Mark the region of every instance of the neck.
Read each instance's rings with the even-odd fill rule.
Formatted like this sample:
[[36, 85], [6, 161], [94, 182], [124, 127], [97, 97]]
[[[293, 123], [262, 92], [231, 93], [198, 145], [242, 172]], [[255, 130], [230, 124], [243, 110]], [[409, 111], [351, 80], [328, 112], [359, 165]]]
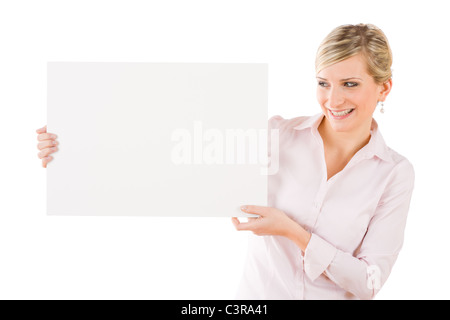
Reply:
[[338, 132], [334, 131], [330, 124], [325, 116], [324, 116], [318, 128], [318, 130], [322, 138], [325, 148], [333, 150], [344, 156], [352, 157], [354, 154], [368, 143], [370, 139], [370, 135], [371, 121], [360, 126], [351, 131], [343, 132]]

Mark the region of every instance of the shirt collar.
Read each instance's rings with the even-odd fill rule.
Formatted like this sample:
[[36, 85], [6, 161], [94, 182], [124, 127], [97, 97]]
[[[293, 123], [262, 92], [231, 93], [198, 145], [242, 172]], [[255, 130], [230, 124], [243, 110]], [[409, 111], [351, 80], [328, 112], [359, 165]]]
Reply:
[[[369, 143], [360, 150], [364, 149], [364, 153], [365, 157], [370, 158], [376, 156], [384, 160], [389, 162], [393, 162], [392, 157], [388, 151], [388, 148], [378, 128], [378, 125], [375, 119], [372, 118], [372, 122], [370, 131], [371, 133], [371, 137]], [[303, 130], [309, 128], [316, 133], [320, 136], [317, 129], [323, 118], [325, 114], [319, 113], [310, 117], [309, 117], [301, 123], [292, 129], [299, 130]]]

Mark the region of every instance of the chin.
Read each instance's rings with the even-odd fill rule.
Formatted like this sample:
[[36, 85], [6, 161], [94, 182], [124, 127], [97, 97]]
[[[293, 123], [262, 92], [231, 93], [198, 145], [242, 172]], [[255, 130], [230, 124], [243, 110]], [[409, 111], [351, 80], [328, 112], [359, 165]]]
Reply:
[[335, 121], [329, 121], [330, 123], [331, 128], [336, 132], [348, 132], [352, 131], [353, 127], [353, 126], [347, 124], [335, 123], [333, 122]]

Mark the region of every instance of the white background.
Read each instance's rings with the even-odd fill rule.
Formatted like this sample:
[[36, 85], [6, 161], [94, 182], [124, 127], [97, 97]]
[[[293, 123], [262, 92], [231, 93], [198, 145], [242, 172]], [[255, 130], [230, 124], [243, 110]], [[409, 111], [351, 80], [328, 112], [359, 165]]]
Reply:
[[0, 1], [0, 135], [1, 139], [0, 192], [0, 299], [179, 299], [221, 299], [233, 298], [243, 267], [247, 235], [234, 230], [229, 218], [77, 217], [45, 216], [46, 175], [37, 156], [36, 129], [46, 125], [46, 61], [237, 62], [269, 62], [269, 115], [279, 114], [287, 118], [320, 112], [315, 96], [314, 57], [320, 41], [336, 26], [348, 23], [374, 23], [387, 34], [394, 54], [393, 89], [386, 102], [384, 116], [377, 111], [375, 115], [387, 144], [413, 162], [416, 173], [416, 185], [409, 214], [404, 247], [389, 279], [379, 294], [378, 299], [449, 299], [448, 257], [450, 210], [448, 189], [449, 169], [448, 137], [449, 100], [448, 75], [450, 70], [448, 36], [450, 26], [445, 1], [309, 1], [211, 1], [79, 1]]

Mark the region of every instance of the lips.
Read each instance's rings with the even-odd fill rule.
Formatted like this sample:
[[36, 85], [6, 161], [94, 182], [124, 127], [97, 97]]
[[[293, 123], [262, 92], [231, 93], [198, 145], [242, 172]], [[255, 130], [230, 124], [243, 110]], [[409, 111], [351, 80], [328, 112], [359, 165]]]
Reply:
[[348, 109], [336, 110], [332, 110], [328, 109], [330, 115], [335, 119], [344, 119], [348, 117], [354, 110], [354, 108], [350, 108]]

